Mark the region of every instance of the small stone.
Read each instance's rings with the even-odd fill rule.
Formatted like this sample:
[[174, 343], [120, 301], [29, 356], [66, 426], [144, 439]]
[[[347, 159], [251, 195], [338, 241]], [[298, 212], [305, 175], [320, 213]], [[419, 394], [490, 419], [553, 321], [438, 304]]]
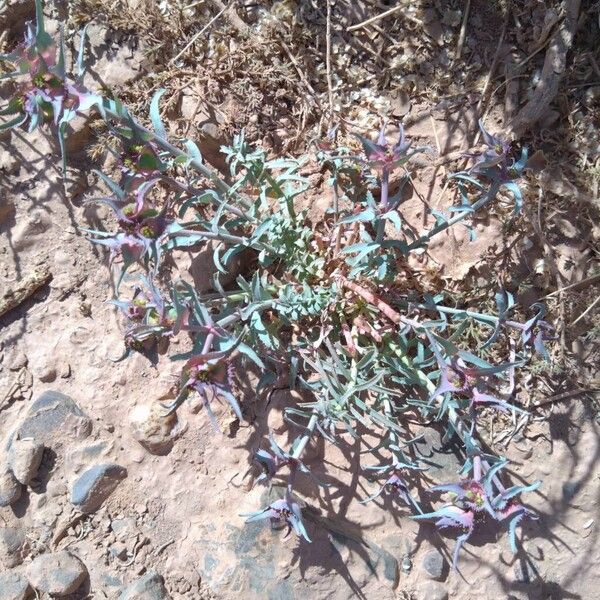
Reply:
[[128, 551], [127, 545], [124, 541], [120, 541], [110, 546], [109, 551], [112, 556], [119, 559], [119, 560], [124, 561], [127, 559]]
[[33, 591], [30, 586], [27, 580], [19, 574], [14, 572], [7, 571], [0, 574], [0, 600], [28, 600], [33, 595]]
[[29, 437], [27, 439], [16, 439], [11, 442], [8, 452], [8, 463], [17, 481], [24, 485], [29, 485], [36, 476], [40, 467], [45, 447]]
[[423, 558], [422, 565], [423, 568], [431, 578], [439, 580], [443, 578], [445, 560], [441, 553], [437, 550], [428, 551]]
[[174, 441], [184, 433], [186, 427], [179, 422], [176, 413], [166, 416], [158, 403], [137, 406], [130, 412], [130, 421], [132, 429], [133, 437], [152, 454], [165, 455], [169, 453], [173, 447]]
[[134, 506], [134, 510], [137, 514], [141, 516], [147, 513], [148, 511], [147, 504], [145, 503], [139, 503]]
[[75, 556], [66, 550], [52, 554], [44, 554], [36, 558], [29, 566], [27, 570], [27, 576], [31, 585], [39, 591], [58, 596], [64, 596], [75, 592], [84, 582], [88, 574], [86, 566]]
[[66, 379], [70, 377], [72, 372], [70, 364], [66, 362], [65, 362], [61, 364], [60, 369], [60, 377], [64, 379]]
[[56, 380], [57, 376], [57, 370], [52, 366], [47, 365], [37, 370], [37, 376], [40, 381], [44, 383], [50, 383]]
[[121, 518], [115, 519], [110, 523], [110, 527], [112, 531], [117, 537], [119, 539], [124, 539], [132, 537], [137, 530], [135, 520], [131, 517], [127, 517], [125, 518]]
[[33, 438], [48, 447], [53, 448], [63, 439], [83, 439], [91, 433], [92, 427], [91, 421], [88, 417], [70, 397], [54, 391], [47, 391], [40, 396], [31, 406], [25, 419], [17, 431], [17, 437], [24, 438]]
[[26, 539], [22, 530], [10, 527], [4, 527], [0, 529], [0, 565], [8, 569], [18, 566], [23, 562], [24, 555], [26, 551]]
[[104, 463], [92, 467], [87, 470], [77, 479], [73, 485], [71, 497], [71, 502], [83, 512], [88, 513], [96, 511], [102, 504], [114, 491], [120, 482], [127, 477], [127, 470], [123, 467], [114, 463]]
[[18, 371], [26, 367], [28, 363], [28, 359], [26, 355], [21, 351], [17, 351], [9, 360], [9, 369], [12, 371]]
[[126, 588], [119, 597], [119, 600], [172, 600], [164, 585], [164, 578], [155, 572], [149, 572]]
[[440, 583], [432, 582], [427, 582], [421, 585], [419, 589], [418, 600], [448, 600], [448, 592]]
[[22, 492], [22, 486], [16, 479], [11, 471], [6, 466], [0, 473], [0, 507], [7, 507], [17, 502], [21, 496]]

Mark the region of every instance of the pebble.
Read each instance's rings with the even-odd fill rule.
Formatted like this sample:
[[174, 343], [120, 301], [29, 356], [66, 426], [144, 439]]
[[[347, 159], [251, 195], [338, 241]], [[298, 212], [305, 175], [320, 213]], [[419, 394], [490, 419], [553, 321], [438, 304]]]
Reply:
[[88, 572], [82, 561], [68, 551], [62, 551], [52, 554], [44, 554], [37, 557], [29, 566], [27, 570], [27, 576], [31, 585], [39, 591], [60, 597], [73, 593], [80, 587], [87, 578]]
[[126, 561], [128, 553], [128, 548], [126, 542], [121, 541], [113, 544], [109, 547], [109, 552], [113, 557], [117, 558], [122, 561]]
[[50, 383], [55, 381], [57, 377], [57, 373], [55, 368], [49, 367], [39, 373], [38, 376], [39, 381], [45, 383]]
[[28, 600], [33, 595], [33, 591], [25, 578], [14, 572], [7, 571], [0, 574], [0, 600]]
[[155, 572], [150, 572], [127, 587], [121, 594], [118, 600], [172, 600], [164, 585], [164, 578]]
[[71, 374], [71, 367], [69, 363], [65, 362], [61, 364], [60, 369], [60, 377], [64, 379], [70, 378]]
[[161, 455], [165, 455], [169, 453], [173, 447], [174, 441], [184, 433], [186, 426], [180, 423], [176, 413], [166, 416], [164, 415], [164, 411], [157, 402], [151, 404], [135, 406], [130, 415], [130, 420], [133, 436], [138, 442], [152, 454]]
[[44, 450], [44, 446], [31, 438], [25, 439], [16, 439], [11, 442], [8, 452], [8, 463], [16, 480], [22, 484], [27, 485], [36, 477], [42, 460]]
[[15, 478], [12, 472], [5, 466], [0, 472], [0, 507], [7, 507], [17, 502], [21, 496], [22, 492], [22, 486]]
[[441, 553], [437, 550], [431, 550], [423, 556], [422, 566], [423, 568], [431, 578], [439, 580], [443, 578], [445, 561]]
[[8, 569], [18, 566], [23, 562], [26, 540], [24, 532], [20, 529], [9, 527], [4, 527], [0, 529], [0, 565]]
[[21, 351], [19, 351], [12, 355], [12, 356], [9, 360], [9, 369], [12, 371], [18, 371], [26, 367], [28, 363], [28, 359], [26, 355]]
[[71, 502], [83, 512], [88, 513], [96, 511], [102, 504], [114, 491], [120, 482], [127, 477], [127, 470], [123, 467], [114, 463], [103, 463], [92, 467], [88, 469], [74, 482], [71, 497]]
[[419, 595], [417, 596], [418, 600], [448, 600], [448, 593], [446, 589], [440, 584], [435, 582], [425, 582], [419, 589]]

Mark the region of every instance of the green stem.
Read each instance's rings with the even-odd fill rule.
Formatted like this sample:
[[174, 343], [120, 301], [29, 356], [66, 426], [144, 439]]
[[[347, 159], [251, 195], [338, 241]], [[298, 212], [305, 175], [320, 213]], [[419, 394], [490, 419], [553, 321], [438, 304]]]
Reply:
[[172, 237], [176, 237], [180, 235], [196, 235], [203, 238], [217, 240], [232, 244], [237, 244], [253, 248], [260, 251], [264, 250], [271, 253], [276, 254], [276, 250], [270, 245], [255, 241], [251, 243], [248, 239], [229, 234], [211, 232], [203, 231], [182, 229], [174, 233]]
[[444, 231], [453, 225], [463, 220], [493, 200], [496, 196], [501, 186], [499, 183], [493, 183], [490, 189], [486, 194], [471, 206], [472, 210], [467, 212], [465, 211], [459, 213], [447, 221], [436, 226], [432, 229], [407, 246], [409, 251], [421, 247], [433, 237], [438, 234]]
[[317, 424], [318, 420], [318, 413], [314, 412], [311, 417], [307, 425], [307, 431], [301, 439], [298, 445], [295, 449], [292, 455], [295, 458], [299, 459], [302, 455], [306, 446], [310, 440], [313, 434]]
[[[383, 215], [387, 212], [389, 199], [389, 175], [390, 173], [388, 168], [384, 168], [382, 173], [381, 186], [381, 192], [380, 209]], [[385, 229], [386, 219], [382, 217], [378, 221], [376, 237], [376, 243], [381, 243], [383, 240]]]

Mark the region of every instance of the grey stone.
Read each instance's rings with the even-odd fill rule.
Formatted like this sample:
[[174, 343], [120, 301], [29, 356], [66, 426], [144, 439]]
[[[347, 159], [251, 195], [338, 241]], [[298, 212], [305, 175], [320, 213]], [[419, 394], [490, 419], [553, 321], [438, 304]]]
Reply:
[[73, 593], [84, 583], [88, 575], [85, 565], [75, 556], [66, 550], [52, 554], [44, 554], [38, 557], [28, 566], [27, 575], [30, 584], [39, 591], [60, 597]]
[[32, 438], [43, 445], [51, 448], [56, 446], [63, 439], [83, 439], [91, 433], [92, 423], [89, 418], [69, 396], [53, 391], [47, 391], [42, 394], [31, 406], [25, 419], [17, 431], [17, 438]]
[[119, 600], [172, 600], [164, 585], [164, 580], [162, 576], [154, 572], [150, 572], [134, 582], [123, 591], [119, 597]]
[[0, 507], [7, 507], [17, 502], [21, 496], [22, 492], [22, 486], [16, 479], [11, 471], [5, 466], [0, 472]]
[[431, 550], [423, 556], [422, 566], [423, 568], [431, 578], [439, 580], [442, 579], [444, 572], [445, 560], [441, 553], [437, 550]]
[[97, 510], [102, 504], [114, 491], [120, 482], [127, 477], [127, 470], [123, 467], [114, 463], [103, 463], [92, 467], [88, 469], [74, 482], [71, 497], [71, 502], [83, 512], [89, 513]]
[[26, 540], [23, 530], [10, 527], [4, 527], [0, 529], [0, 565], [6, 568], [12, 568], [19, 565], [23, 562]]
[[37, 376], [40, 381], [44, 383], [50, 383], [56, 380], [57, 376], [57, 370], [52, 366], [45, 366], [37, 371]]
[[417, 598], [420, 600], [448, 600], [448, 593], [446, 589], [440, 584], [432, 581], [424, 583], [420, 586]]
[[29, 438], [27, 439], [16, 439], [11, 441], [8, 453], [8, 463], [16, 480], [22, 484], [27, 485], [35, 478], [39, 469], [43, 456], [44, 446], [33, 439]]
[[33, 595], [33, 591], [28, 582], [24, 577], [14, 572], [8, 571], [6, 572], [0, 573], [0, 600], [28, 600]]

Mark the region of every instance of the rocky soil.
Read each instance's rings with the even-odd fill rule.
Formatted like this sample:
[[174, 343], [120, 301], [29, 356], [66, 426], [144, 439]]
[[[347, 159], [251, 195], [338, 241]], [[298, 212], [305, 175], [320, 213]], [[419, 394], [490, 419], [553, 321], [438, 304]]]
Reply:
[[[247, 372], [237, 383], [246, 420], [239, 423], [224, 406], [217, 415], [222, 433], [216, 432], [198, 406], [187, 404], [171, 419], [160, 418], [155, 401], [169, 395], [178, 369], [163, 359], [155, 369], [139, 354], [119, 363], [110, 361], [124, 350], [119, 319], [107, 301], [113, 297], [112, 274], [106, 255], [88, 242], [79, 228], [96, 228], [108, 218], [106, 209], [82, 202], [99, 191], [84, 148], [97, 141], [91, 124], [80, 120], [71, 139], [71, 165], [64, 185], [54, 141], [43, 134], [14, 131], [0, 137], [0, 298], [25, 297], [0, 317], [0, 600], [39, 598], [146, 600], [260, 599], [473, 600], [481, 598], [593, 600], [599, 594], [600, 429], [592, 393], [551, 400], [558, 393], [575, 391], [597, 377], [597, 354], [588, 353], [590, 320], [564, 340], [562, 352], [571, 358], [555, 373], [533, 379], [521, 398], [533, 409], [530, 419], [491, 424], [491, 446], [512, 460], [514, 481], [543, 479], [543, 487], [529, 499], [540, 518], [524, 526], [523, 551], [513, 557], [502, 531], [474, 539], [462, 556], [460, 573], [449, 570], [454, 540], [409, 520], [404, 509], [383, 502], [359, 504], [375, 488], [361, 477], [364, 445], [373, 441], [368, 434], [356, 445], [340, 449], [313, 442], [306, 457], [327, 488], [306, 484], [304, 509], [313, 543], [309, 546], [261, 522], [245, 525], [242, 515], [264, 505], [273, 491], [255, 485], [250, 458], [270, 428], [282, 443], [294, 436], [281, 417], [282, 407], [296, 400], [293, 393], [276, 392], [269, 403], [252, 393], [257, 374]], [[594, 190], [576, 188], [554, 160], [539, 177], [547, 194], [547, 239], [539, 241], [531, 224], [521, 223], [518, 237], [507, 235], [499, 214], [477, 224], [478, 239], [473, 246], [458, 232], [432, 251], [437, 264], [427, 286], [475, 286], [489, 283], [499, 264], [523, 280], [523, 296], [533, 299], [592, 276], [597, 239], [582, 209], [562, 204], [576, 193], [592, 198]], [[151, 70], [144, 38], [130, 45], [110, 22], [90, 28], [91, 78], [100, 85], [126, 90]], [[422, 95], [413, 105], [408, 128], [409, 135], [451, 153], [464, 148], [466, 132], [451, 124], [465, 118], [474, 125], [476, 103], [462, 103], [431, 113], [432, 104]], [[454, 480], [460, 462], [434, 425], [424, 430], [423, 455], [432, 459], [431, 483]], [[426, 163], [415, 179], [413, 197], [406, 200], [407, 218], [423, 221], [423, 198], [439, 198], [444, 167]], [[218, 146], [233, 124], [195, 112], [195, 97], [172, 109]], [[7, 32], [31, 11], [31, 3], [18, 1], [13, 12], [0, 14]], [[561, 305], [580, 314], [590, 300], [592, 286]], [[194, 281], [209, 281], [208, 264], [195, 262], [187, 275]], [[449, 25], [431, 3], [440, 29], [440, 48]], [[576, 367], [583, 380], [564, 373]], [[534, 194], [528, 216], [538, 211]], [[501, 105], [490, 112], [501, 115]]]

